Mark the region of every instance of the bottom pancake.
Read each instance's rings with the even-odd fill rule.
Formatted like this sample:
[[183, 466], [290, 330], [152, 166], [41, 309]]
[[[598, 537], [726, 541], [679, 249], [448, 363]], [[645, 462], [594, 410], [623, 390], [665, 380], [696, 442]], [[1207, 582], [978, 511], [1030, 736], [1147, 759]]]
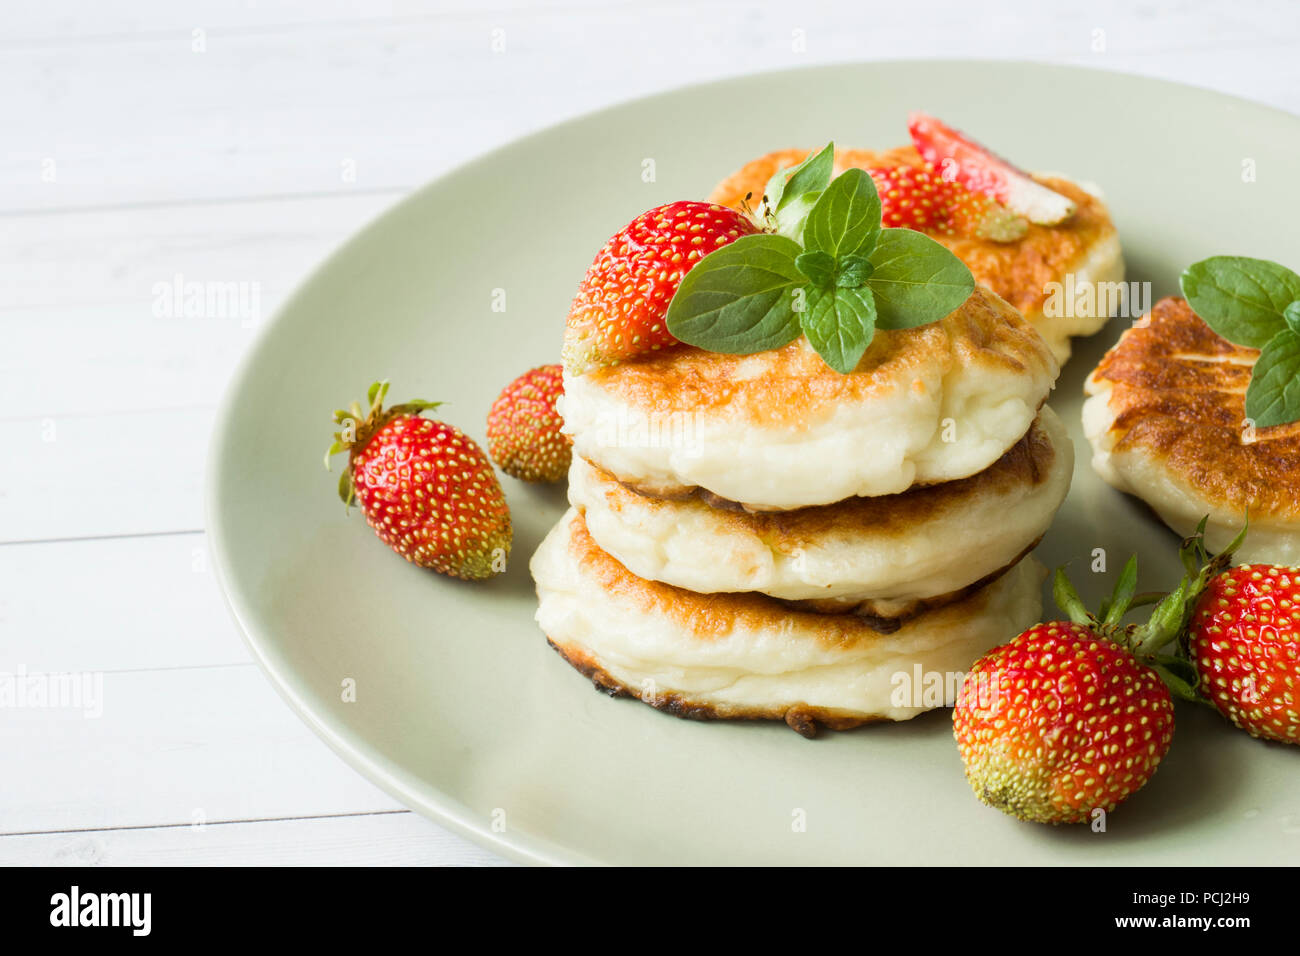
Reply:
[[[961, 676], [981, 654], [1040, 620], [1042, 567], [1028, 558], [986, 587], [961, 600], [915, 617], [891, 633], [880, 633], [856, 615], [801, 612], [763, 595], [743, 593], [703, 595], [637, 577], [596, 546], [578, 512], [570, 509], [539, 547], [530, 565], [539, 593], [538, 623], [550, 642], [572, 665], [609, 693], [629, 695], [678, 716], [699, 719], [779, 719], [808, 737], [821, 725], [840, 730], [877, 720], [904, 720], [949, 703]], [[937, 683], [947, 689], [935, 700], [930, 692]]]

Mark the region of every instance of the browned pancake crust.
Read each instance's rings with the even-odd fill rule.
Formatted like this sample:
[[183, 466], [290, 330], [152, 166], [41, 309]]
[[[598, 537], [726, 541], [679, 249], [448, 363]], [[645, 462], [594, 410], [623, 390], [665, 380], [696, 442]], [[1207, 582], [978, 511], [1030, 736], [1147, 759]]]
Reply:
[[[944, 594], [913, 600], [902, 606], [896, 606], [897, 602], [868, 600], [848, 605], [834, 599], [779, 600], [788, 607], [826, 614], [852, 614], [860, 618], [874, 630], [883, 634], [893, 633], [911, 620], [927, 612], [953, 604], [973, 595], [1002, 577], [1033, 551], [1043, 539], [1040, 535], [1006, 565], [963, 587]], [[882, 608], [887, 608], [887, 613], [881, 613]]]
[[[1059, 281], [1098, 239], [1115, 231], [1103, 202], [1071, 182], [1052, 177], [1037, 176], [1038, 181], [1076, 202], [1077, 212], [1066, 221], [1054, 226], [1029, 225], [1026, 235], [1014, 242], [1002, 243], [976, 238], [954, 237], [934, 232], [928, 233], [964, 261], [979, 281], [1026, 314], [1040, 311], [1049, 294], [1046, 284]], [[710, 195], [710, 201], [737, 208], [750, 193], [755, 207], [769, 179], [779, 170], [800, 163], [808, 154], [808, 150], [786, 149], [771, 153], [752, 161], [718, 185]], [[920, 155], [911, 145], [884, 151], [837, 149], [835, 156], [836, 169], [924, 165]]]
[[908, 330], [878, 330], [854, 372], [844, 375], [835, 371], [800, 337], [779, 349], [744, 357], [682, 346], [584, 373], [590, 381], [643, 414], [669, 415], [686, 412], [720, 412], [765, 427], [801, 428], [829, 416], [844, 403], [863, 404], [891, 393], [901, 385], [923, 391], [923, 377], [963, 367], [1002, 369], [1012, 374], [1054, 377], [1057, 365], [1046, 344], [1021, 314], [984, 288], [978, 287], [961, 307], [941, 321]]
[[[829, 614], [789, 607], [787, 603], [756, 592], [726, 592], [702, 594], [661, 582], [639, 578], [599, 547], [589, 533], [583, 515], [577, 514], [567, 547], [583, 576], [598, 583], [608, 593], [634, 607], [639, 615], [663, 618], [702, 641], [725, 636], [736, 627], [758, 630], [771, 625], [773, 620], [790, 621], [802, 637], [835, 648], [851, 648], [860, 643], [880, 640], [884, 633], [867, 618], [849, 613]], [[988, 600], [988, 588], [981, 589], [948, 606], [967, 605], [966, 612], [971, 617], [981, 613]]]
[[1025, 436], [987, 469], [969, 477], [931, 485], [918, 485], [897, 494], [869, 497], [855, 497], [831, 504], [784, 511], [746, 511], [743, 506], [700, 488], [674, 495], [657, 494], [632, 483], [620, 481], [591, 461], [605, 488], [605, 498], [611, 511], [619, 513], [629, 504], [657, 509], [678, 507], [679, 501], [696, 499], [717, 511], [716, 520], [725, 528], [737, 528], [752, 532], [785, 554], [825, 539], [840, 530], [870, 527], [876, 532], [904, 538], [921, 525], [974, 494], [1003, 494], [1010, 489], [1037, 486], [1049, 475], [1058, 453], [1036, 419]]
[[1170, 297], [1157, 302], [1148, 318], [1125, 332], [1092, 374], [1095, 379], [1114, 383], [1107, 405], [1115, 416], [1116, 453], [1138, 449], [1161, 461], [1199, 496], [1228, 510], [1300, 519], [1300, 423], [1255, 430], [1253, 443], [1243, 443], [1245, 411], [1244, 395], [1258, 351], [1232, 344], [1215, 334], [1181, 298]]
[[619, 681], [602, 668], [586, 650], [575, 645], [560, 645], [548, 637], [548, 643], [564, 660], [589, 679], [598, 690], [612, 697], [631, 697], [681, 719], [702, 720], [781, 720], [802, 736], [809, 739], [816, 738], [820, 726], [833, 730], [845, 730], [889, 719], [879, 715], [865, 716], [799, 703], [783, 710], [778, 708], [751, 708], [719, 706], [672, 693], [645, 694]]

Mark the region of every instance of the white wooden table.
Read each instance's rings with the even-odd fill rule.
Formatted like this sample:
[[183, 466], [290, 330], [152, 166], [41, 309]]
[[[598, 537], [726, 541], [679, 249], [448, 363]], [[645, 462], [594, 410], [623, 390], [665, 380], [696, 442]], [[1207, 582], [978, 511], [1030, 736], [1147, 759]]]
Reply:
[[[661, 89], [739, 73], [842, 60], [950, 56], [1040, 59], [1157, 75], [1220, 89], [1300, 112], [1300, 18], [1290, 0], [1129, 4], [1111, 0], [1065, 5], [1038, 2], [714, 2], [710, 0], [466, 0], [367, 2], [360, 0], [135, 0], [9, 4], [0, 30], [0, 535], [0, 699], [6, 675], [72, 673], [89, 680], [81, 708], [0, 705], [0, 864], [493, 863], [498, 858], [403, 809], [336, 759], [284, 705], [249, 659], [207, 568], [200, 489], [213, 411], [237, 360], [280, 301], [333, 247], [422, 182], [502, 142], [567, 117]], [[162, 306], [161, 289], [179, 278], [187, 282], [252, 284], [258, 300], [247, 316], [179, 315]], [[1117, 148], [1142, 146], [1142, 130], [1116, 131]]]

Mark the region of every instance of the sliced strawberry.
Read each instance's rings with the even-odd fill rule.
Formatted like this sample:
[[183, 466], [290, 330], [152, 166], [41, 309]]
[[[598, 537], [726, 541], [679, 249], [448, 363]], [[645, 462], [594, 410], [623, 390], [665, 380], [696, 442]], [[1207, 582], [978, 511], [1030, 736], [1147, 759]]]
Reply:
[[1076, 206], [1070, 199], [1040, 184], [1023, 171], [997, 156], [979, 144], [933, 117], [922, 113], [913, 113], [909, 118], [909, 131], [916, 147], [924, 159], [950, 179], [973, 191], [990, 197], [1037, 224], [1052, 225], [1063, 221], [1074, 213]]
[[946, 234], [960, 236], [972, 236], [1000, 242], [1011, 242], [1023, 238], [1028, 228], [1028, 223], [1026, 219], [995, 200], [984, 195], [970, 191], [953, 182], [949, 193], [948, 216]]
[[876, 185], [882, 204], [882, 224], [887, 227], [904, 228], [950, 236], [968, 236], [1002, 242], [1013, 241], [1023, 236], [1027, 228], [1026, 221], [992, 199], [971, 192], [959, 184], [945, 181], [929, 166], [919, 167], [905, 164], [891, 167], [876, 167], [867, 169]]

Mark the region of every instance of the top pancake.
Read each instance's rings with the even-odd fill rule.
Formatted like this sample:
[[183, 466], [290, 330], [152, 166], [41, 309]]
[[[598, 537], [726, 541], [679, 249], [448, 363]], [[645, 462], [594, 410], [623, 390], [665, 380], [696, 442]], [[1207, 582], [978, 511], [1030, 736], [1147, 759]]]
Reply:
[[577, 376], [566, 373], [561, 410], [576, 453], [644, 493], [670, 497], [702, 489], [755, 510], [782, 510], [833, 503], [849, 497], [895, 494], [913, 486], [965, 478], [991, 465], [1025, 435], [1060, 371], [1044, 341], [1013, 307], [979, 286], [963, 305], [939, 322], [907, 330], [879, 330], [853, 373], [843, 375], [828, 367], [802, 337], [781, 348], [743, 357], [680, 346]]
[[[1028, 317], [1053, 347], [1060, 362], [1069, 356], [1068, 335], [1094, 333], [1109, 316], [1043, 317], [1043, 308], [1050, 294], [1049, 283], [1062, 282], [1067, 272], [1073, 272], [1077, 282], [1120, 282], [1123, 278], [1123, 265], [1116, 232], [1103, 200], [1070, 181], [1059, 177], [1038, 175], [1036, 180], [1076, 202], [1077, 212], [1067, 220], [1054, 226], [1030, 225], [1022, 238], [1013, 242], [1001, 242], [971, 237], [956, 237], [937, 232], [926, 232], [964, 261], [977, 279]], [[802, 162], [810, 151], [785, 148], [755, 159], [716, 186], [708, 200], [737, 209], [749, 194], [754, 207], [773, 174]], [[834, 174], [846, 169], [924, 165], [915, 147], [907, 146], [884, 151], [836, 149]]]
[[1176, 529], [1186, 534], [1206, 512], [1227, 529], [1239, 527], [1249, 507], [1252, 529], [1247, 548], [1279, 530], [1300, 535], [1300, 423], [1255, 430], [1246, 427], [1244, 395], [1259, 351], [1231, 344], [1212, 331], [1181, 298], [1167, 298], [1157, 303], [1149, 315], [1123, 334], [1119, 342], [1105, 356], [1086, 384], [1085, 430], [1096, 451], [1095, 466], [1107, 480], [1148, 500]]

